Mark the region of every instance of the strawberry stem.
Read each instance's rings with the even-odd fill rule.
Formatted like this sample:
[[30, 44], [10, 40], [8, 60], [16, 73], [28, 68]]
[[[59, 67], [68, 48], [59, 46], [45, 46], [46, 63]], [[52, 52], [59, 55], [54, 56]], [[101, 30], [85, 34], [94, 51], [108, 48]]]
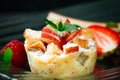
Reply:
[[119, 27], [117, 23], [110, 21], [112, 22], [107, 22], [106, 25], [107, 27], [112, 28], [118, 28]]

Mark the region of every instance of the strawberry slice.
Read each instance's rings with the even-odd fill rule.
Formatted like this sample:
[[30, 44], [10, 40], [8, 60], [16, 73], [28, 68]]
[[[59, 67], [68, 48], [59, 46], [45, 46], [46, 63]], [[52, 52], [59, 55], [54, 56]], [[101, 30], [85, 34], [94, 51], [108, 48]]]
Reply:
[[67, 18], [64, 23], [65, 24], [69, 24], [70, 22], [69, 18], [68, 20]]
[[72, 41], [75, 37], [79, 36], [81, 32], [81, 30], [74, 30], [76, 31], [68, 32], [64, 37], [66, 42]]
[[63, 46], [64, 42], [63, 38], [58, 36], [53, 33], [46, 32], [42, 31], [41, 36], [42, 40], [48, 43], [53, 42], [58, 45], [58, 47], [62, 49], [62, 44]]
[[44, 27], [42, 27], [44, 28], [40, 31], [50, 33], [54, 35], [59, 36], [59, 35], [52, 30], [51, 30], [49, 26], [48, 25]]
[[93, 30], [94, 34], [94, 38], [96, 42], [98, 54], [99, 57], [100, 55], [101, 57], [102, 53], [106, 53], [115, 50], [113, 49], [117, 49], [116, 48], [119, 44], [120, 43], [119, 36], [117, 32], [109, 28], [103, 26], [97, 25], [92, 25], [87, 28], [89, 28]]

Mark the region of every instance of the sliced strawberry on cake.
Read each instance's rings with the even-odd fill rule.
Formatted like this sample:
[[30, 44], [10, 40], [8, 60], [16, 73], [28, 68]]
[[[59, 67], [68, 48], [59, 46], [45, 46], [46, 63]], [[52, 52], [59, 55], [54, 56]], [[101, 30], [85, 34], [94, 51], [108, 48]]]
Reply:
[[51, 29], [49, 25], [48, 24], [47, 26], [43, 27], [44, 28], [40, 31], [45, 32], [52, 34], [56, 36], [60, 36], [58, 34]]
[[80, 36], [81, 30], [76, 30], [74, 31], [68, 32], [64, 37], [66, 41], [67, 42], [71, 41], [76, 37]]
[[56, 24], [51, 21], [47, 19], [45, 19], [45, 20], [48, 25], [41, 30], [41, 38], [46, 42], [54, 42], [57, 46], [58, 44], [58, 47], [62, 49], [62, 47], [66, 42], [71, 41], [74, 37], [79, 36], [80, 30], [77, 30], [79, 26], [72, 24], [70, 24], [70, 23], [67, 18], [66, 21], [62, 23], [61, 21]]
[[49, 43], [53, 42], [57, 45], [58, 45], [59, 48], [62, 48], [63, 43], [64, 45], [64, 40], [60, 37], [50, 33], [46, 32], [41, 32], [41, 39], [47, 43]]

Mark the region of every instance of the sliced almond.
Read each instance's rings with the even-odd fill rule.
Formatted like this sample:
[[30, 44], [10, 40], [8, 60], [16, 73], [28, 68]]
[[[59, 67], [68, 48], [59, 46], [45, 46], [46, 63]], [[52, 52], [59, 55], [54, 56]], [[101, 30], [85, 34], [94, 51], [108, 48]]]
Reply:
[[56, 44], [52, 43], [48, 44], [46, 52], [48, 54], [54, 54], [59, 55], [63, 52], [62, 51]]
[[72, 53], [80, 51], [79, 50], [79, 46], [76, 44], [70, 43], [68, 44], [67, 44], [63, 46], [63, 50], [65, 54], [69, 54]]
[[30, 29], [26, 29], [23, 36], [24, 36], [27, 41], [27, 44], [31, 45], [32, 44], [40, 40], [41, 36], [41, 31], [38, 31]]
[[78, 45], [84, 48], [87, 48], [88, 42], [86, 39], [83, 39], [77, 38], [73, 40], [73, 43], [80, 44]]
[[87, 39], [93, 38], [94, 34], [94, 32], [90, 29], [82, 29], [81, 34], [81, 36], [83, 36]]
[[46, 48], [43, 42], [41, 41], [39, 41], [35, 43], [30, 45], [29, 48], [31, 48], [40, 49], [44, 51], [46, 50]]

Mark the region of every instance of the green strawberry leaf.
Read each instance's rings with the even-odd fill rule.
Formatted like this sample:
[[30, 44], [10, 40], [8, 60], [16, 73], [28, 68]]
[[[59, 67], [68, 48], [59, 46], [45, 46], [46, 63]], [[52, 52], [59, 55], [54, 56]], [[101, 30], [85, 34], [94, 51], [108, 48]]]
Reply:
[[107, 22], [106, 25], [107, 27], [114, 28], [118, 28], [118, 24], [114, 22], [110, 21], [112, 22]]
[[0, 54], [0, 61], [4, 61], [3, 60], [4, 55], [2, 54]]
[[11, 48], [7, 48], [5, 51], [4, 55], [3, 60], [5, 64], [10, 64], [11, 63], [12, 55], [13, 53]]
[[11, 64], [9, 64], [3, 63], [1, 66], [1, 70], [5, 72], [8, 72]]

